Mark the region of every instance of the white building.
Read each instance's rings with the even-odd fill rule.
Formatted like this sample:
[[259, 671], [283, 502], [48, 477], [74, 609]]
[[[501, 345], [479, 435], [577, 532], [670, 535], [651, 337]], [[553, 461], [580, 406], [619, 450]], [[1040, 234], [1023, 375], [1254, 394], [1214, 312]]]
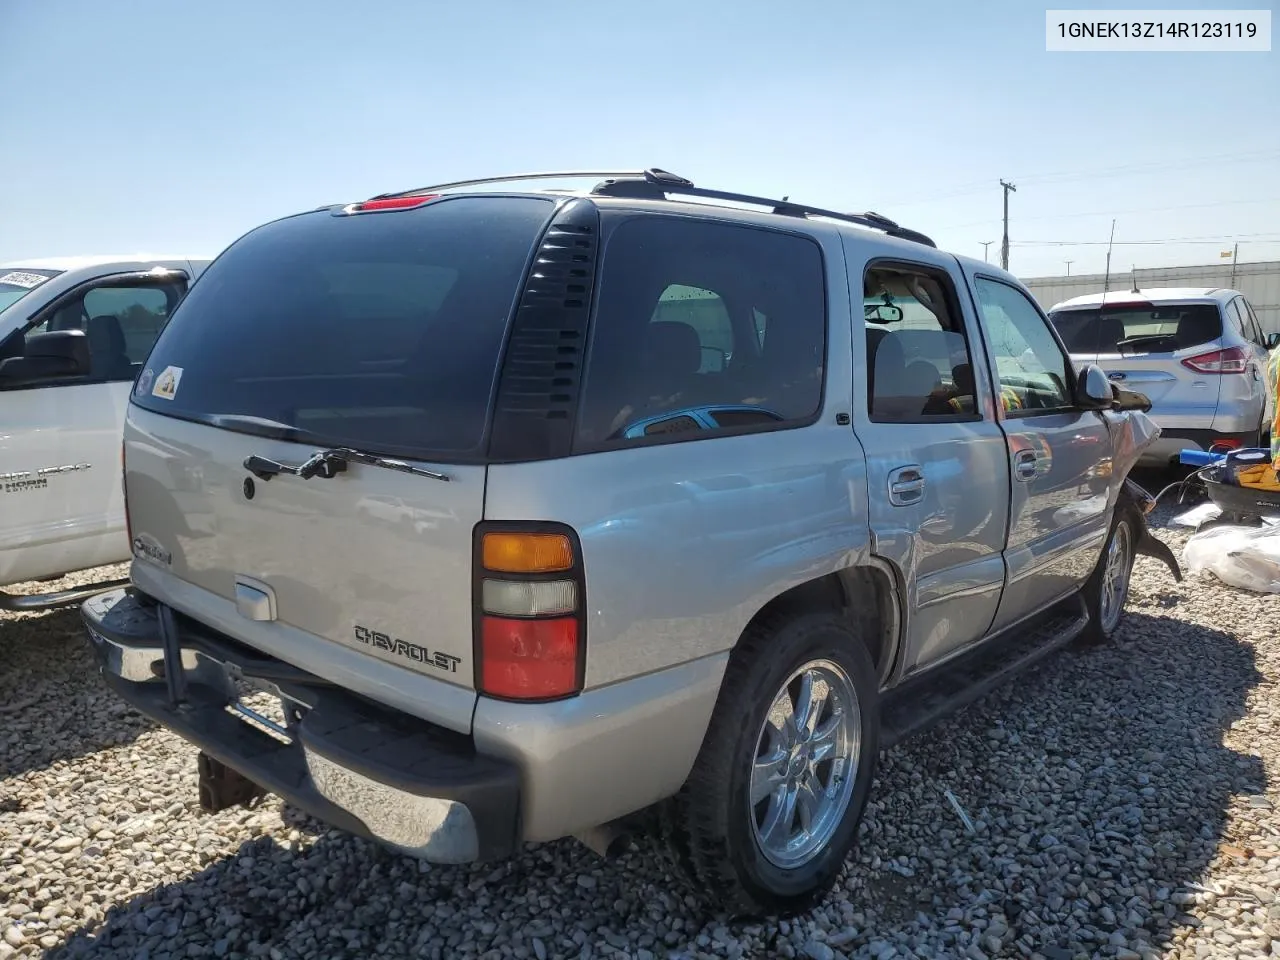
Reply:
[[[1111, 275], [1107, 289], [1114, 292], [1129, 291], [1134, 285], [1135, 276], [1138, 287], [1196, 287], [1237, 289], [1249, 300], [1265, 332], [1280, 332], [1280, 261], [1233, 264], [1229, 262], [1219, 264], [1115, 271]], [[1104, 285], [1104, 274], [1079, 275], [1022, 279], [1046, 311], [1058, 302], [1081, 295], [1102, 292]]]

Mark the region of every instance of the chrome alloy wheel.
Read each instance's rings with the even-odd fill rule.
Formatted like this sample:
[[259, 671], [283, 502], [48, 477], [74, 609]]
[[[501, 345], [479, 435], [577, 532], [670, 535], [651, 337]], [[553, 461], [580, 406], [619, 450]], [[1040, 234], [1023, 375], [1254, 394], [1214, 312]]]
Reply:
[[1100, 626], [1105, 634], [1109, 634], [1119, 622], [1127, 596], [1132, 560], [1132, 540], [1128, 523], [1117, 523], [1108, 549], [1102, 577], [1099, 610]]
[[756, 843], [768, 862], [782, 869], [801, 867], [822, 852], [840, 825], [852, 796], [861, 752], [862, 728], [857, 693], [845, 669], [830, 660], [822, 659], [807, 662], [791, 674], [773, 700], [758, 737], [750, 781], [749, 814]]

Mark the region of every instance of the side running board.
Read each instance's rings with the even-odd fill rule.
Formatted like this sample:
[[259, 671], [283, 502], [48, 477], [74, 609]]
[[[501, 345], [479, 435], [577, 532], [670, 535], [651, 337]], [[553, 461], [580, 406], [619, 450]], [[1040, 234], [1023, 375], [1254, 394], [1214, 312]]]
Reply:
[[1037, 622], [1015, 624], [1005, 632], [982, 643], [977, 650], [947, 662], [887, 693], [882, 706], [880, 745], [883, 750], [930, 728], [959, 709], [981, 698], [1015, 675], [1030, 667], [1078, 637], [1089, 622], [1083, 599], [1077, 595], [1054, 608], [1050, 614]]

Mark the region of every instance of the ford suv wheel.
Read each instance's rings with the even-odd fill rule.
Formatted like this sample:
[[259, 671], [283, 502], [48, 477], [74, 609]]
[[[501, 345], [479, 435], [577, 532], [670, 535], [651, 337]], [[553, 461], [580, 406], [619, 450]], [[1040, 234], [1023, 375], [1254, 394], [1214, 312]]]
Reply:
[[874, 667], [864, 644], [843, 617], [824, 613], [767, 619], [752, 626], [734, 651], [703, 747], [685, 789], [667, 805], [663, 818], [667, 840], [676, 860], [698, 889], [715, 895], [725, 907], [739, 914], [787, 913], [805, 908], [832, 885], [851, 847], [871, 784], [878, 747], [878, 710]]

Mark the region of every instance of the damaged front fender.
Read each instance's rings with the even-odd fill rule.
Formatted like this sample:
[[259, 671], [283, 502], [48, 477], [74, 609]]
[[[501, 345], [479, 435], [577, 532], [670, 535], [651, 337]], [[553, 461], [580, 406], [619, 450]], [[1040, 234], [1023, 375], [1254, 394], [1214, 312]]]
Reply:
[[1103, 415], [1112, 439], [1112, 468], [1109, 494], [1116, 509], [1131, 521], [1136, 533], [1135, 553], [1159, 559], [1169, 568], [1176, 581], [1182, 581], [1183, 575], [1178, 560], [1170, 548], [1150, 532], [1146, 518], [1156, 505], [1155, 498], [1128, 476], [1142, 454], [1160, 435], [1160, 427], [1141, 409], [1132, 408], [1107, 411]]
[[1183, 577], [1179, 562], [1170, 548], [1151, 533], [1146, 521], [1147, 516], [1155, 506], [1155, 499], [1145, 489], [1130, 479], [1126, 478], [1121, 488], [1116, 509], [1123, 511], [1135, 529], [1135, 554], [1148, 556], [1162, 561], [1170, 570], [1176, 581], [1181, 582]]

